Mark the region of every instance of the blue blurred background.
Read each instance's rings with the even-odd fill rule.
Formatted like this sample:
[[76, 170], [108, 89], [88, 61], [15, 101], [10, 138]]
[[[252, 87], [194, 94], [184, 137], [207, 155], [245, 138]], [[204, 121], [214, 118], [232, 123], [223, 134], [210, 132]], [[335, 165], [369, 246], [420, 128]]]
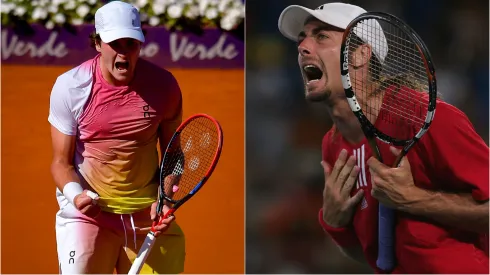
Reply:
[[[320, 164], [322, 137], [331, 126], [331, 122], [323, 106], [305, 102], [303, 85], [297, 61], [297, 49], [295, 43], [283, 37], [278, 31], [277, 22], [281, 12], [287, 5], [298, 4], [312, 8], [331, 1], [305, 0], [300, 1], [282, 0], [248, 0], [246, 10], [246, 157], [246, 195], [246, 273], [372, 273], [370, 269], [359, 265], [343, 256], [324, 233], [317, 221], [317, 215], [322, 203], [323, 175]], [[487, 0], [356, 0], [342, 2], [359, 5], [369, 11], [382, 11], [392, 13], [410, 24], [426, 43], [435, 63], [439, 91], [445, 100], [465, 112], [487, 144], [489, 136], [488, 120], [489, 86], [489, 4]]]

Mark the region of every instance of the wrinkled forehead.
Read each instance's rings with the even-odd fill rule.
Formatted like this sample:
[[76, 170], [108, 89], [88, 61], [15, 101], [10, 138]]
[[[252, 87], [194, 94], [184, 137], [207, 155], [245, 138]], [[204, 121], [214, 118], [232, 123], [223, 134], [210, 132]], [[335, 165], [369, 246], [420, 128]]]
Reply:
[[343, 32], [344, 30], [342, 29], [329, 24], [322, 21], [313, 16], [308, 16], [303, 24], [303, 33], [308, 32], [310, 32], [316, 30], [332, 31], [339, 32]]

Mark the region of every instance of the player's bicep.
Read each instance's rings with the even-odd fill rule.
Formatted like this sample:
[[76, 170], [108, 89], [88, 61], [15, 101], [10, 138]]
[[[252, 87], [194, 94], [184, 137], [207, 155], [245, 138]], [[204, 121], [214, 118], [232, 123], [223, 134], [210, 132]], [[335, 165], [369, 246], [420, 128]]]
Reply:
[[67, 135], [63, 133], [53, 126], [51, 126], [51, 135], [53, 158], [53, 164], [73, 165], [73, 159], [75, 150], [75, 146], [76, 136], [72, 135]]
[[52, 89], [50, 97], [50, 104], [49, 111], [48, 120], [52, 126], [54, 126], [57, 130], [66, 135], [74, 135], [76, 131], [77, 124], [70, 106], [72, 105], [70, 101], [69, 87], [65, 84], [63, 80], [59, 79], [58, 78]]

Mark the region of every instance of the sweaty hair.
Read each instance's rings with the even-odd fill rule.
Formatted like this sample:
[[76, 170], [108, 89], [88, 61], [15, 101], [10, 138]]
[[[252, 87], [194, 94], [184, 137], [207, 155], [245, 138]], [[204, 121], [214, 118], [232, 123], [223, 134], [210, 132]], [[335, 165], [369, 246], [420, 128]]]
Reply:
[[[368, 74], [367, 76], [377, 87], [373, 94], [370, 96], [374, 96], [384, 91], [388, 87], [393, 86], [399, 89], [403, 86], [412, 90], [427, 93], [428, 83], [411, 73], [404, 73], [390, 74], [387, 69], [383, 70], [385, 66], [389, 66], [390, 58], [392, 63], [393, 55], [387, 57], [388, 65], [381, 63], [379, 58], [372, 52], [368, 65]], [[349, 35], [349, 48], [350, 46], [349, 52], [353, 52], [361, 46], [366, 44], [368, 44], [355, 34], [352, 31]], [[332, 126], [333, 136], [337, 136], [340, 132], [334, 123]], [[438, 91], [436, 96], [438, 99], [442, 99], [441, 95]]]
[[[376, 55], [372, 54], [369, 62], [369, 66], [368, 70], [372, 81], [379, 84], [379, 88], [378, 92], [382, 91], [382, 89], [393, 85], [400, 88], [400, 83], [403, 83], [404, 86], [410, 89], [418, 91], [426, 91], [426, 87], [427, 83], [421, 83], [420, 79], [409, 73], [401, 73], [393, 75], [389, 75], [383, 72], [383, 66]], [[363, 40], [353, 33], [351, 33], [349, 47], [351, 47], [350, 51], [353, 51], [361, 45], [366, 44]], [[442, 95], [438, 91], [437, 98], [442, 99]]]

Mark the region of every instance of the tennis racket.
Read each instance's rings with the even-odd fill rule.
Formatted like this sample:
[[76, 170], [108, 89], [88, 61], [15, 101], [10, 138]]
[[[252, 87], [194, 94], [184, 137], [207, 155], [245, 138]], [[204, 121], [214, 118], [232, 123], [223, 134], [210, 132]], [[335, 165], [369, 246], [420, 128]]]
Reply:
[[197, 114], [187, 119], [181, 124], [173, 135], [167, 147], [162, 160], [160, 170], [160, 180], [157, 213], [161, 213], [165, 203], [169, 204], [170, 210], [160, 218], [158, 222], [153, 222], [151, 229], [140, 249], [138, 254], [131, 267], [128, 274], [139, 274], [155, 242], [155, 226], [159, 225], [199, 191], [212, 174], [221, 154], [223, 136], [221, 127], [217, 120], [210, 116], [205, 114]]
[[[376, 158], [383, 163], [376, 139], [388, 144], [404, 147], [393, 164], [387, 164], [397, 168], [401, 160], [423, 135], [427, 132], [435, 114], [437, 93], [435, 71], [429, 51], [420, 37], [406, 24], [394, 16], [386, 13], [376, 12], [368, 12], [359, 16], [350, 22], [343, 35], [341, 50], [341, 73], [344, 90], [350, 107], [359, 121], [365, 136]], [[378, 234], [378, 251], [377, 266], [383, 271], [392, 271], [396, 264], [395, 249], [395, 224], [396, 218], [394, 210], [380, 204], [379, 209]], [[378, 123], [391, 126], [378, 128]]]

